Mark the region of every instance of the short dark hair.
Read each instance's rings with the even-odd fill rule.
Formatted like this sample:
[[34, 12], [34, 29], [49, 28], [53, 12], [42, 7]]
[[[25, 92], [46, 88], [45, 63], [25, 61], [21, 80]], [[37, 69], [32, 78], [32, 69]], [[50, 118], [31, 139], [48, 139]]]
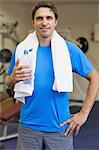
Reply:
[[51, 12], [52, 10], [55, 16], [56, 21], [58, 19], [58, 15], [56, 7], [54, 6], [55, 5], [50, 2], [46, 1], [41, 1], [39, 2], [35, 5], [34, 6], [32, 9], [32, 20], [34, 20], [34, 17], [37, 10], [42, 7], [49, 8], [51, 9]]

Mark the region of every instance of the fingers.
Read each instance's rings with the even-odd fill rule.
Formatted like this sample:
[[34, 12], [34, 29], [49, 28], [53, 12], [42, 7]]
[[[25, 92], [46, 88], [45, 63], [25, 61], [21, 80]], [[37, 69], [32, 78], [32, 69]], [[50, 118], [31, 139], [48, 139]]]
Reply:
[[75, 129], [75, 135], [77, 135], [78, 134], [81, 127], [86, 121], [87, 118], [86, 118], [85, 114], [81, 113], [81, 111], [77, 113], [72, 115], [73, 116], [69, 119], [60, 124], [60, 126], [65, 126], [63, 125], [69, 124], [69, 125], [64, 134], [65, 136], [69, 136], [73, 134], [73, 133]]
[[73, 120], [69, 119], [60, 124], [60, 126], [63, 126], [69, 123], [71, 123], [71, 121]]
[[22, 66], [19, 65], [19, 60], [17, 60], [12, 74], [13, 79], [15, 82], [16, 84], [16, 82], [29, 79], [32, 75], [32, 71], [29, 66], [26, 65]]
[[29, 73], [25, 73], [19, 74], [21, 73], [17, 74], [16, 75], [16, 80], [18, 81], [22, 80], [26, 80], [30, 78], [32, 75]]
[[[76, 121], [75, 122], [74, 118], [72, 118], [66, 121], [63, 123], [61, 123], [65, 125], [66, 123], [67, 122], [69, 125], [65, 132], [64, 133], [65, 136], [69, 136], [73, 134], [74, 130], [76, 129], [78, 125]], [[77, 134], [79, 131], [78, 129], [78, 131]], [[80, 128], [79, 127], [79, 129], [80, 129]]]
[[19, 64], [19, 59], [17, 59], [15, 66], [18, 66]]
[[69, 136], [73, 134], [74, 130], [75, 131], [75, 135], [77, 135], [78, 134], [81, 127], [83, 123], [82, 124], [82, 119], [79, 113], [78, 113], [76, 114], [75, 114], [69, 119], [60, 124], [60, 126], [65, 126], [63, 125], [69, 124], [68, 127], [64, 133], [65, 136]]
[[19, 75], [26, 74], [31, 74], [31, 72], [32, 72], [30, 68], [26, 66], [22, 67], [21, 66], [16, 69], [15, 70], [16, 74], [21, 74]]
[[[15, 68], [18, 69], [22, 69], [23, 67], [23, 66], [19, 65], [20, 64], [20, 60], [18, 58], [15, 64]], [[28, 65], [24, 65], [25, 68], [26, 67], [30, 67]]]
[[69, 136], [73, 134], [75, 127], [76, 129], [76, 124], [71, 123], [67, 129], [64, 134], [65, 136]]
[[73, 134], [75, 130], [75, 136], [78, 135], [80, 128], [81, 127], [77, 124], [75, 124], [71, 123], [64, 133], [65, 136], [69, 136]]
[[24, 68], [20, 67], [16, 70], [15, 71], [15, 77], [17, 81], [23, 80], [27, 80], [28, 79], [32, 76], [32, 72], [29, 67], [22, 67]]
[[76, 136], [79, 132], [81, 127], [80, 125], [77, 125], [76, 130]]
[[61, 126], [65, 126], [63, 125], [69, 124], [69, 125], [65, 132], [64, 133], [65, 136], [69, 136], [72, 135], [77, 125], [77, 123], [72, 119], [74, 118], [72, 118], [68, 119], [67, 121], [65, 121], [61, 124], [59, 125]]

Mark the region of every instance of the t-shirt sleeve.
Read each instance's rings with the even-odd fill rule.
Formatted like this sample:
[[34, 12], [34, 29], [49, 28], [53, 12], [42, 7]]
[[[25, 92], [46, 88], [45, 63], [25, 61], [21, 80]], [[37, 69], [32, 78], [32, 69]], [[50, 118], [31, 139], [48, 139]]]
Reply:
[[11, 58], [10, 65], [8, 69], [8, 72], [7, 72], [9, 76], [12, 72], [15, 64], [15, 56], [16, 48], [15, 48]]
[[72, 67], [73, 72], [74, 72], [82, 76], [82, 77], [86, 77], [93, 69], [94, 67], [93, 66], [87, 57], [78, 46], [71, 42], [66, 42], [70, 53], [70, 55]]

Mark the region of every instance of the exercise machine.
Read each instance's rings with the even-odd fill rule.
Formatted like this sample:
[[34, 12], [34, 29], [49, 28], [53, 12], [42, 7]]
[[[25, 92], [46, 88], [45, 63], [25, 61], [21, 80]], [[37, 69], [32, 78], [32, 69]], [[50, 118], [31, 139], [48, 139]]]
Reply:
[[[20, 108], [20, 103], [14, 103], [13, 98], [9, 96], [12, 96], [13, 90], [11, 91], [10, 89], [8, 92], [8, 88], [7, 90], [5, 86], [5, 90], [2, 92], [0, 92], [0, 107], [2, 107], [2, 109], [0, 111], [0, 121], [2, 128], [3, 126], [2, 132], [2, 136], [0, 136], [0, 141], [1, 141], [13, 138], [18, 136], [17, 130], [16, 133], [12, 133], [8, 134], [9, 125], [12, 126], [16, 125], [15, 124], [10, 122], [9, 120], [13, 118], [14, 117], [19, 114]], [[12, 54], [11, 51], [8, 50], [8, 49], [4, 49], [0, 51], [0, 61], [1, 65], [0, 70], [0, 75], [3, 75], [3, 81], [4, 82], [0, 83], [1, 84], [5, 85], [5, 78], [7, 74], [6, 71], [5, 65], [10, 62]], [[1, 144], [2, 146], [2, 143]]]
[[[18, 22], [12, 23], [6, 23], [2, 22], [0, 25], [0, 33], [1, 39], [0, 56], [0, 76], [1, 76], [3, 80], [1, 82], [0, 80], [0, 85], [3, 85], [4, 87], [2, 92], [0, 92], [0, 107], [2, 107], [2, 109], [0, 111], [0, 125], [2, 128], [2, 137], [0, 134], [0, 142], [5, 140], [13, 138], [18, 136], [18, 135], [17, 131], [9, 134], [9, 128], [12, 128], [12, 126], [16, 125], [10, 121], [10, 118], [12, 121], [12, 118], [18, 115], [19, 115], [20, 107], [20, 103], [14, 103], [13, 98], [9, 96], [12, 96], [13, 90], [11, 90], [7, 89], [5, 83], [5, 79], [7, 75], [7, 69], [6, 65], [9, 64], [12, 56], [12, 52], [9, 49], [5, 48], [5, 39], [10, 39], [16, 46], [19, 42], [18, 37], [17, 38], [16, 30], [15, 30], [18, 24]], [[2, 143], [0, 143], [0, 148], [2, 147]], [[17, 122], [18, 124], [18, 120]], [[18, 125], [17, 123], [17, 127]]]
[[16, 30], [17, 25], [18, 27], [18, 21], [17, 21], [13, 23], [9, 23], [2, 21], [4, 20], [3, 17], [4, 17], [1, 13], [0, 18], [0, 38], [1, 42], [0, 49], [0, 76], [3, 76], [3, 81], [0, 81], [0, 85], [5, 85], [4, 86], [3, 89], [6, 90], [5, 84], [4, 84], [6, 75], [7, 74], [6, 70], [7, 70], [6, 66], [9, 62], [10, 63], [11, 58], [12, 54], [10, 50], [7, 48], [5, 48], [5, 40], [8, 39], [12, 41], [15, 45], [16, 47], [19, 42], [19, 40]]
[[[16, 27], [18, 26], [18, 21], [17, 21], [13, 23], [9, 23], [1, 21], [0, 26], [0, 30], [1, 44], [1, 49], [4, 49], [5, 47], [5, 39], [9, 39], [10, 40], [14, 43], [15, 43], [16, 46], [19, 42], [19, 38], [16, 31]], [[3, 15], [0, 15], [1, 18], [3, 18]]]
[[80, 47], [80, 49], [84, 52], [82, 53], [86, 53], [89, 49], [89, 44], [87, 38], [82, 36], [77, 38], [78, 39], [74, 39], [72, 36], [72, 34], [71, 27], [69, 27], [63, 32], [64, 31], [59, 31], [59, 32], [63, 37], [64, 39], [68, 41], [72, 41], [74, 43], [79, 47]]

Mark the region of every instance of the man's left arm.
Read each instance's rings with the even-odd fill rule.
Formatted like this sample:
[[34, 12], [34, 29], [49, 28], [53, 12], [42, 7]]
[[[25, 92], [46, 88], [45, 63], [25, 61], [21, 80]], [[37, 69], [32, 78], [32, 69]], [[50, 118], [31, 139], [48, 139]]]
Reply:
[[76, 133], [77, 135], [81, 127], [86, 121], [90, 112], [95, 101], [95, 99], [97, 95], [99, 88], [99, 75], [97, 71], [95, 70], [97, 69], [93, 69], [86, 77], [88, 79], [89, 83], [86, 96], [81, 109], [78, 113], [73, 114], [71, 118], [68, 120], [62, 123], [61, 126], [63, 126], [68, 123], [69, 125], [67, 129], [64, 134], [66, 135], [64, 136], [68, 136], [72, 134], [73, 134], [73, 132], [76, 128]]

